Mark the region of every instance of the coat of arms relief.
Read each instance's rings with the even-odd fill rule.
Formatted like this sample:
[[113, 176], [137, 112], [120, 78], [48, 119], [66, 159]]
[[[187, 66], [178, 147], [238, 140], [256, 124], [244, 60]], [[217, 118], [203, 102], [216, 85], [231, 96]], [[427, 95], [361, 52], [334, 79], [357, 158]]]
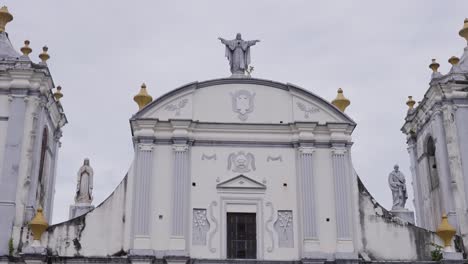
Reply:
[[244, 151], [240, 151], [236, 153], [231, 153], [228, 158], [228, 165], [227, 169], [231, 171], [239, 173], [244, 173], [249, 172], [252, 170], [256, 170], [255, 162], [255, 158], [253, 154], [251, 153], [245, 153]]
[[231, 94], [232, 104], [232, 110], [236, 113], [238, 113], [238, 118], [242, 121], [246, 121], [248, 118], [248, 114], [254, 111], [254, 103], [255, 93], [252, 93], [246, 90], [239, 90]]

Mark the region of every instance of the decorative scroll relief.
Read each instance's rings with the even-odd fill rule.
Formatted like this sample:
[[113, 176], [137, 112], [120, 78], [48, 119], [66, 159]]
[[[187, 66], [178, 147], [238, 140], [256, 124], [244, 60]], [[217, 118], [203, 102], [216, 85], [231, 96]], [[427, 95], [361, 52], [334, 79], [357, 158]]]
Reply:
[[300, 111], [304, 112], [304, 118], [308, 119], [310, 116], [310, 114], [315, 113], [320, 111], [319, 109], [311, 106], [307, 106], [307, 105], [301, 102], [297, 102], [297, 105]]
[[193, 209], [193, 213], [192, 234], [192, 244], [195, 245], [202, 245], [202, 246], [206, 245], [207, 241], [206, 237], [208, 232], [210, 228], [210, 225], [207, 219], [207, 210], [205, 209]]
[[203, 154], [201, 158], [201, 160], [217, 160], [217, 155], [215, 154], [209, 155]]
[[255, 162], [255, 158], [253, 154], [251, 153], [246, 153], [242, 151], [240, 151], [236, 153], [231, 153], [228, 158], [228, 163], [227, 170], [239, 173], [244, 173], [248, 172], [252, 170], [256, 170]]
[[274, 249], [274, 244], [275, 246], [273, 231], [270, 226], [273, 221], [274, 217], [274, 208], [272, 203], [270, 202], [266, 202], [266, 207], [270, 207], [270, 216], [268, 220], [266, 221], [265, 228], [267, 232], [270, 236], [271, 242], [271, 246], [267, 247], [267, 251], [271, 253]]
[[273, 161], [277, 161], [282, 162], [283, 160], [282, 161], [282, 156], [280, 155], [275, 157], [271, 156], [268, 156], [267, 158], [267, 162]]
[[230, 94], [231, 95], [232, 103], [232, 108], [233, 112], [238, 113], [238, 118], [242, 121], [246, 121], [248, 118], [248, 114], [254, 111], [254, 103], [255, 93], [252, 93], [246, 90], [239, 90], [235, 92]]
[[218, 222], [214, 215], [213, 208], [214, 207], [218, 205], [216, 201], [212, 201], [209, 208], [210, 212], [210, 219], [213, 224], [214, 224], [214, 228], [213, 229], [209, 235], [208, 247], [209, 247], [210, 252], [214, 253], [216, 252], [216, 248], [213, 247], [213, 241], [214, 237], [218, 230]]
[[293, 248], [294, 246], [293, 220], [292, 210], [278, 210], [277, 215], [277, 220], [274, 224], [274, 228], [276, 232], [278, 235], [278, 246], [281, 248]]
[[175, 116], [180, 116], [181, 110], [187, 105], [188, 101], [188, 99], [183, 99], [178, 102], [173, 104], [171, 104], [167, 105], [164, 109], [168, 111], [170, 111], [175, 112]]

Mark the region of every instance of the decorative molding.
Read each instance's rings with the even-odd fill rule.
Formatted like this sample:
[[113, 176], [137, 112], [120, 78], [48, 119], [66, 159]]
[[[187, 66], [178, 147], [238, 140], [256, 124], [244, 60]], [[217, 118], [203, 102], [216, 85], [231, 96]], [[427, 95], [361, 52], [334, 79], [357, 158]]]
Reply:
[[207, 244], [206, 237], [207, 233], [210, 229], [210, 225], [207, 219], [207, 210], [205, 209], [193, 209], [192, 235], [192, 244], [195, 245], [201, 245], [203, 246]]
[[297, 105], [300, 111], [304, 112], [304, 118], [308, 119], [310, 116], [310, 114], [315, 113], [320, 111], [319, 109], [311, 106], [307, 106], [303, 103], [301, 102], [297, 102]]
[[228, 163], [227, 170], [239, 173], [244, 173], [249, 172], [252, 170], [256, 170], [255, 162], [255, 158], [253, 154], [251, 153], [245, 153], [244, 151], [240, 151], [236, 153], [231, 153], [228, 158]]
[[266, 185], [263, 184], [250, 178], [243, 175], [240, 175], [233, 178], [220, 183], [215, 187], [218, 189], [259, 189], [263, 190], [266, 189]]
[[180, 113], [182, 109], [186, 106], [189, 100], [187, 98], [180, 100], [178, 103], [172, 104], [167, 105], [164, 109], [168, 111], [173, 111], [175, 112], [175, 116], [180, 116]]
[[216, 154], [208, 155], [207, 155], [203, 153], [203, 156], [202, 154], [201, 160], [217, 160], [217, 156]]
[[293, 215], [291, 210], [278, 210], [277, 215], [277, 220], [274, 224], [275, 231], [277, 232], [278, 236], [278, 246], [281, 248], [293, 248], [294, 246], [294, 242], [293, 219]]
[[214, 215], [213, 208], [214, 207], [218, 205], [219, 204], [215, 201], [212, 201], [209, 207], [210, 213], [210, 219], [214, 225], [214, 227], [212, 231], [209, 235], [208, 247], [209, 247], [210, 252], [214, 253], [216, 252], [216, 248], [213, 247], [213, 240], [214, 236], [218, 230], [218, 222]]
[[270, 226], [273, 221], [274, 217], [274, 208], [272, 203], [270, 202], [266, 202], [266, 207], [270, 207], [270, 216], [266, 222], [265, 224], [265, 228], [267, 232], [270, 236], [271, 240], [271, 246], [267, 247], [267, 251], [269, 252], [273, 252], [275, 243], [274, 240], [274, 236], [273, 231]]
[[246, 121], [248, 118], [248, 114], [254, 111], [254, 105], [255, 93], [252, 93], [246, 90], [239, 90], [233, 93], [230, 93], [232, 102], [232, 111], [236, 113], [238, 113], [238, 118], [242, 121]]
[[277, 161], [282, 162], [283, 160], [282, 161], [282, 156], [280, 155], [275, 157], [271, 156], [268, 156], [267, 158], [267, 162], [273, 161]]

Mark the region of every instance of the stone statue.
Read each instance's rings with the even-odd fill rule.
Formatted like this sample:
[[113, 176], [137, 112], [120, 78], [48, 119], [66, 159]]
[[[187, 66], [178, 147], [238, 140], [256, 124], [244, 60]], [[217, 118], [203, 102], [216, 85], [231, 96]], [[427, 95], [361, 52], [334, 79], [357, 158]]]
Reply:
[[393, 202], [392, 210], [404, 209], [407, 198], [408, 198], [406, 186], [405, 177], [401, 171], [399, 171], [399, 166], [395, 165], [393, 171], [389, 174], [388, 183], [389, 181], [389, 186], [392, 192]]
[[243, 41], [240, 33], [237, 33], [236, 38], [232, 40], [226, 40], [222, 38], [218, 38], [226, 47], [225, 52], [225, 56], [228, 58], [230, 66], [230, 70], [233, 75], [244, 76], [246, 71], [248, 71], [248, 67], [250, 63], [250, 48], [251, 47], [261, 40]]
[[93, 185], [93, 170], [90, 165], [89, 159], [87, 157], [84, 161], [84, 163], [79, 170], [77, 176], [77, 187], [76, 191], [75, 202], [78, 204], [91, 204], [91, 203], [93, 199], [92, 193]]

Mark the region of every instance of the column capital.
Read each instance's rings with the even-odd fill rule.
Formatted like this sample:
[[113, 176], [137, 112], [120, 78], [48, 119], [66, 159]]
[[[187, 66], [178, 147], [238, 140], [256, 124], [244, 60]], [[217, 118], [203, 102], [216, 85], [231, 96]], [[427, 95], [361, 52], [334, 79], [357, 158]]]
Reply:
[[315, 147], [309, 146], [302, 146], [298, 147], [298, 149], [299, 153], [304, 154], [313, 154], [315, 151]]
[[172, 147], [175, 152], [186, 152], [188, 149], [188, 144], [173, 144]]
[[153, 151], [155, 145], [152, 143], [147, 143], [140, 142], [137, 146], [139, 151]]
[[331, 150], [332, 154], [335, 155], [345, 155], [347, 153], [347, 149], [344, 147], [332, 147]]

